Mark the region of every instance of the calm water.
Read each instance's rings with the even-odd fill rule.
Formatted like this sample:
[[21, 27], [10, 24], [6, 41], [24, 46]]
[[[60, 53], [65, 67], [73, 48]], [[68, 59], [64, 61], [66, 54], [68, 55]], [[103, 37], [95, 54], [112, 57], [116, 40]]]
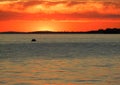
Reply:
[[[42, 34], [38, 35], [34, 34], [29, 35], [23, 34], [24, 35], [19, 34], [15, 35], [5, 34], [1, 34], [0, 37], [0, 85], [120, 85], [120, 35], [105, 35], [93, 34], [95, 35], [89, 34], [90, 35], [85, 34], [81, 35], [82, 34], [60, 35], [59, 34], [53, 35]], [[32, 37], [33, 38], [37, 38], [37, 42], [31, 42]]]

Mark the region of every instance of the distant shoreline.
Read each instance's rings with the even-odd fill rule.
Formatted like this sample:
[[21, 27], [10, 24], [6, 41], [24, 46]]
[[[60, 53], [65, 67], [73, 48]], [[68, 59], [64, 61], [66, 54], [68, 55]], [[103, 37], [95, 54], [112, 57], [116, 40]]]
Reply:
[[90, 31], [84, 32], [65, 32], [67, 31], [63, 32], [65, 31], [61, 32], [63, 31], [59, 32], [47, 31], [40, 31], [26, 32], [20, 32], [10, 31], [4, 32], [0, 32], [0, 34], [120, 34], [120, 28], [107, 28], [104, 30], [102, 29]]

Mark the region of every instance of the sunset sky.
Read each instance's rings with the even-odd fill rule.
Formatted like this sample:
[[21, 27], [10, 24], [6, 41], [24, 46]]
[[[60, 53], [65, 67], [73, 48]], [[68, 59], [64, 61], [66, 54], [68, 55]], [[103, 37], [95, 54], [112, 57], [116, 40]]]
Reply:
[[101, 29], [108, 28], [120, 28], [120, 0], [0, 0], [0, 31], [84, 31]]

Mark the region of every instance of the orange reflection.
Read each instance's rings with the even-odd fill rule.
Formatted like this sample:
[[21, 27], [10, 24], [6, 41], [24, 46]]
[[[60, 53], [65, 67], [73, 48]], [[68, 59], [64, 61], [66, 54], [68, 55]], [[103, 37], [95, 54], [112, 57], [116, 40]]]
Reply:
[[[24, 85], [22, 84], [28, 85], [26, 84], [41, 85], [98, 85], [98, 84], [102, 85], [106, 85], [115, 84], [117, 85], [120, 82], [116, 79], [113, 79], [113, 77], [116, 78], [119, 76], [115, 73], [119, 73], [119, 66], [120, 64], [118, 60], [116, 59], [98, 58], [95, 59], [94, 56], [91, 60], [91, 58], [75, 59], [70, 60], [64, 59], [65, 60], [59, 59], [48, 60], [40, 59], [31, 59], [21, 60], [18, 62], [14, 60], [13, 62], [11, 61], [3, 60], [5, 61], [0, 62], [0, 71], [1, 79], [0, 81], [6, 81], [8, 84], [5, 85], [15, 85], [19, 84]], [[117, 63], [115, 67], [107, 67], [107, 64], [113, 65], [113, 64]], [[109, 61], [111, 62], [106, 62]]]

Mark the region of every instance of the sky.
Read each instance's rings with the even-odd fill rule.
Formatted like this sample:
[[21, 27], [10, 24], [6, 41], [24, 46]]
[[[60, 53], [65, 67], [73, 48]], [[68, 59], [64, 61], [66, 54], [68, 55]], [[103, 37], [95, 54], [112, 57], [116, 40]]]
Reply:
[[0, 0], [0, 30], [1, 32], [6, 31], [21, 31], [25, 32], [32, 31], [85, 31], [102, 29], [109, 28], [120, 28], [120, 0]]

